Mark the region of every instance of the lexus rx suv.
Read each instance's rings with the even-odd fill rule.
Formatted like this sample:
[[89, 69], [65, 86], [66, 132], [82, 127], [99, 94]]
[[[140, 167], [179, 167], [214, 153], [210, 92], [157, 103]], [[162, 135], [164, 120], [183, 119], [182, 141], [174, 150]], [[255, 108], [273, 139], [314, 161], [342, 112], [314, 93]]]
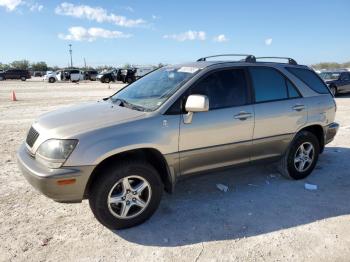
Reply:
[[261, 58], [249, 55], [238, 61], [213, 61], [218, 56], [201, 58], [196, 62], [163, 67], [148, 74], [105, 99], [62, 109], [41, 116], [34, 122], [17, 154], [19, 166], [29, 183], [48, 197], [59, 202], [80, 202], [84, 199], [88, 199], [91, 209], [97, 220], [110, 229], [126, 228], [142, 223], [155, 212], [160, 202], [163, 191], [173, 192], [177, 181], [186, 175], [244, 164], [252, 164], [263, 161], [277, 161], [280, 173], [291, 180], [304, 179], [312, 172], [326, 144], [333, 140], [339, 126], [335, 122], [336, 104], [327, 86], [315, 72], [306, 66], [299, 65], [292, 59], [288, 58], [286, 63], [271, 62], [270, 58]]

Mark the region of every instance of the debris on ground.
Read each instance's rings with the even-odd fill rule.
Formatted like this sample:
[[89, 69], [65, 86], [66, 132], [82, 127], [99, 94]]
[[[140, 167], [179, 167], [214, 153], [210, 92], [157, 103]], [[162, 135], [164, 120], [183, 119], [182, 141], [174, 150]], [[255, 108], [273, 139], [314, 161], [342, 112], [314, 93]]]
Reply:
[[229, 188], [228, 186], [221, 184], [216, 184], [216, 186], [220, 191], [227, 192]]
[[49, 242], [52, 238], [53, 237], [46, 237], [48, 238], [44, 238], [41, 242], [41, 246], [47, 246]]
[[305, 183], [305, 185], [304, 185], [306, 190], [317, 190], [318, 188], [318, 186], [313, 184]]

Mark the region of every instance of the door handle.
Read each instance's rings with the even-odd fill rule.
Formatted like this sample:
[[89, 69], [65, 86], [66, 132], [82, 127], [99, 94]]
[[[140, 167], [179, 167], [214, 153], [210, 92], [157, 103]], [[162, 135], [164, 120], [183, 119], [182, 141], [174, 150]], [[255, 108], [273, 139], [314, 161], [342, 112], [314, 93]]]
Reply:
[[234, 116], [235, 119], [244, 120], [245, 120], [252, 117], [252, 115], [253, 114], [249, 113], [243, 111], [235, 115]]
[[296, 111], [301, 111], [305, 109], [305, 106], [300, 104], [298, 104], [292, 107], [292, 109]]

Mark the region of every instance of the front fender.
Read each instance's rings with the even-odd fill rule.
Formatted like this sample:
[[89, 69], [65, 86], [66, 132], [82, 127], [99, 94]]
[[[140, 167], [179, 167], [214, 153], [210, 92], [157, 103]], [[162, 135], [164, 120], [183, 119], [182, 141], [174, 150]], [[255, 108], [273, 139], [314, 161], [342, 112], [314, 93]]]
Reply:
[[97, 130], [86, 133], [78, 138], [79, 142], [75, 149], [64, 165], [67, 166], [93, 165], [97, 165], [110, 156], [135, 149], [149, 148], [158, 150], [161, 154], [165, 155], [178, 152], [179, 126], [179, 116], [166, 116], [161, 115], [151, 118], [135, 121], [133, 122]]

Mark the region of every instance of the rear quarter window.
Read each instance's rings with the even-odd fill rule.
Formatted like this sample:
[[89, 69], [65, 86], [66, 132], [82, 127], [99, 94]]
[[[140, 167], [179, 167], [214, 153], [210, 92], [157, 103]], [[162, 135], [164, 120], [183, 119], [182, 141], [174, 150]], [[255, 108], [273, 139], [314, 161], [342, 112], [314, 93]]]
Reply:
[[316, 92], [320, 94], [329, 94], [329, 91], [327, 86], [326, 85], [316, 73], [311, 70], [302, 68], [296, 68], [288, 67], [287, 70], [302, 81], [303, 82], [311, 89]]

